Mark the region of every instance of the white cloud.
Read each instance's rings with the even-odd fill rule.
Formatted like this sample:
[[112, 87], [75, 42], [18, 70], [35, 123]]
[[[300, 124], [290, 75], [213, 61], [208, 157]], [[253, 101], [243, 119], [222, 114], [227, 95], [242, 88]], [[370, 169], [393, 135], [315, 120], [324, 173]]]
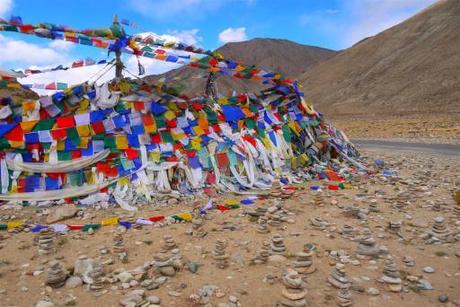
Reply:
[[336, 38], [341, 47], [347, 47], [367, 37], [375, 35], [382, 31], [399, 23], [410, 17], [421, 10], [436, 2], [436, 0], [349, 0], [342, 1], [338, 8], [321, 11], [311, 12], [301, 15], [299, 21], [300, 25], [306, 27], [313, 27], [321, 33], [321, 35]]
[[48, 47], [43, 47], [20, 40], [16, 40], [0, 35], [0, 65], [12, 63], [23, 65], [48, 65], [50, 64], [67, 62], [68, 58], [65, 52]]
[[202, 41], [202, 37], [198, 35], [199, 30], [197, 29], [192, 29], [190, 30], [182, 30], [180, 31], [176, 30], [168, 31], [171, 36], [176, 37], [178, 41], [183, 43], [187, 45], [191, 45], [196, 46]]
[[49, 43], [49, 47], [56, 50], [61, 51], [65, 51], [65, 52], [69, 51], [75, 47], [75, 43], [70, 42], [62, 40], [53, 40], [53, 41]]
[[0, 17], [6, 17], [6, 14], [9, 13], [13, 5], [13, 1], [11, 0], [0, 0]]
[[232, 28], [230, 27], [219, 33], [219, 41], [223, 43], [244, 41], [248, 39], [246, 32], [246, 28], [244, 27], [236, 28]]

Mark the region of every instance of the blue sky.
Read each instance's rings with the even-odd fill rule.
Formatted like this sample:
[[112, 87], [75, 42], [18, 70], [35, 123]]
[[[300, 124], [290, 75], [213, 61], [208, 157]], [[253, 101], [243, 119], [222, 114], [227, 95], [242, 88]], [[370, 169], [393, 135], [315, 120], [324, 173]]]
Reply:
[[[129, 34], [151, 31], [160, 34], [168, 34], [188, 43], [194, 44], [207, 49], [214, 49], [229, 41], [239, 41], [259, 37], [282, 38], [305, 44], [338, 50], [349, 47], [354, 43], [400, 22], [435, 2], [434, 0], [241, 0], [77, 0], [58, 1], [54, 0], [0, 0], [0, 17], [8, 18], [12, 15], [21, 16], [26, 23], [50, 22], [58, 24], [63, 24], [76, 28], [97, 28], [109, 26], [114, 14], [137, 23], [137, 27], [125, 28]], [[106, 58], [106, 54], [100, 50], [89, 47], [73, 45], [69, 43], [55, 42], [23, 35], [5, 32], [0, 32], [0, 68], [26, 68], [32, 65], [47, 66], [70, 63], [80, 58], [91, 57], [97, 60]]]

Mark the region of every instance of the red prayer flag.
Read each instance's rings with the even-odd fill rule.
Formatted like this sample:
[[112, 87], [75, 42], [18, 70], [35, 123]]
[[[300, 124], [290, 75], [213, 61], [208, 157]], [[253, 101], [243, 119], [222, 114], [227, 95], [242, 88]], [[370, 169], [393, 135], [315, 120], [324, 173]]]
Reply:
[[3, 136], [9, 141], [15, 141], [19, 142], [24, 140], [24, 134], [21, 126], [19, 125], [18, 125]]
[[56, 118], [56, 123], [58, 128], [70, 128], [75, 126], [75, 123], [74, 116], [66, 116], [64, 117], [60, 117]]

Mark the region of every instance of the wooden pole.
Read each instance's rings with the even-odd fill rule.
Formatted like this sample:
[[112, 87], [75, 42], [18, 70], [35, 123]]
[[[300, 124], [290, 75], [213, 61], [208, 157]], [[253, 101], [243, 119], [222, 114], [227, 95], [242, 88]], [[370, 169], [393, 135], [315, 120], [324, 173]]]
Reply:
[[[123, 78], [122, 69], [123, 71], [124, 66], [121, 60], [121, 51], [117, 51], [116, 53], [115, 51], [115, 60], [116, 58], [115, 67], [116, 69], [115, 74], [116, 78], [119, 79]], [[117, 15], [114, 15], [113, 22], [113, 24], [118, 24], [118, 19]]]

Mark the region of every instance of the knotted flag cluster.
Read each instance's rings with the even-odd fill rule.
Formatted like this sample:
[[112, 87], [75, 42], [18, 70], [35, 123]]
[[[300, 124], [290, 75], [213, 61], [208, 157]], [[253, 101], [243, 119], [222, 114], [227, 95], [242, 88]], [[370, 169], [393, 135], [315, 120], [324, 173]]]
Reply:
[[289, 182], [316, 177], [323, 172], [332, 172], [342, 179], [363, 166], [356, 160], [358, 153], [342, 132], [325, 122], [322, 115], [306, 102], [298, 84], [278, 74], [225, 59], [220, 55], [177, 44], [169, 47], [178, 50], [207, 55], [196, 60], [192, 56], [174, 55], [172, 51], [164, 51], [165, 43], [126, 36], [122, 29], [77, 31], [49, 24], [25, 25], [15, 20], [10, 22], [0, 21], [0, 30], [21, 32], [56, 39], [63, 39], [81, 43], [85, 41], [117, 51], [128, 51], [144, 57], [154, 53], [154, 58], [168, 61], [172, 56], [212, 73], [218, 72], [240, 78], [255, 80], [268, 84], [269, 88], [257, 94], [247, 93], [229, 97], [203, 97], [189, 98], [163, 84], [149, 83], [144, 80], [118, 79], [99, 85], [84, 83], [36, 100], [17, 101], [3, 97], [0, 108], [0, 200], [41, 201], [69, 198], [89, 197], [102, 191], [109, 192], [106, 201], [115, 202], [126, 208], [135, 197], [149, 201], [158, 193], [169, 193], [173, 191], [191, 194], [211, 185], [221, 191], [243, 192], [252, 189], [268, 189], [279, 180]]

